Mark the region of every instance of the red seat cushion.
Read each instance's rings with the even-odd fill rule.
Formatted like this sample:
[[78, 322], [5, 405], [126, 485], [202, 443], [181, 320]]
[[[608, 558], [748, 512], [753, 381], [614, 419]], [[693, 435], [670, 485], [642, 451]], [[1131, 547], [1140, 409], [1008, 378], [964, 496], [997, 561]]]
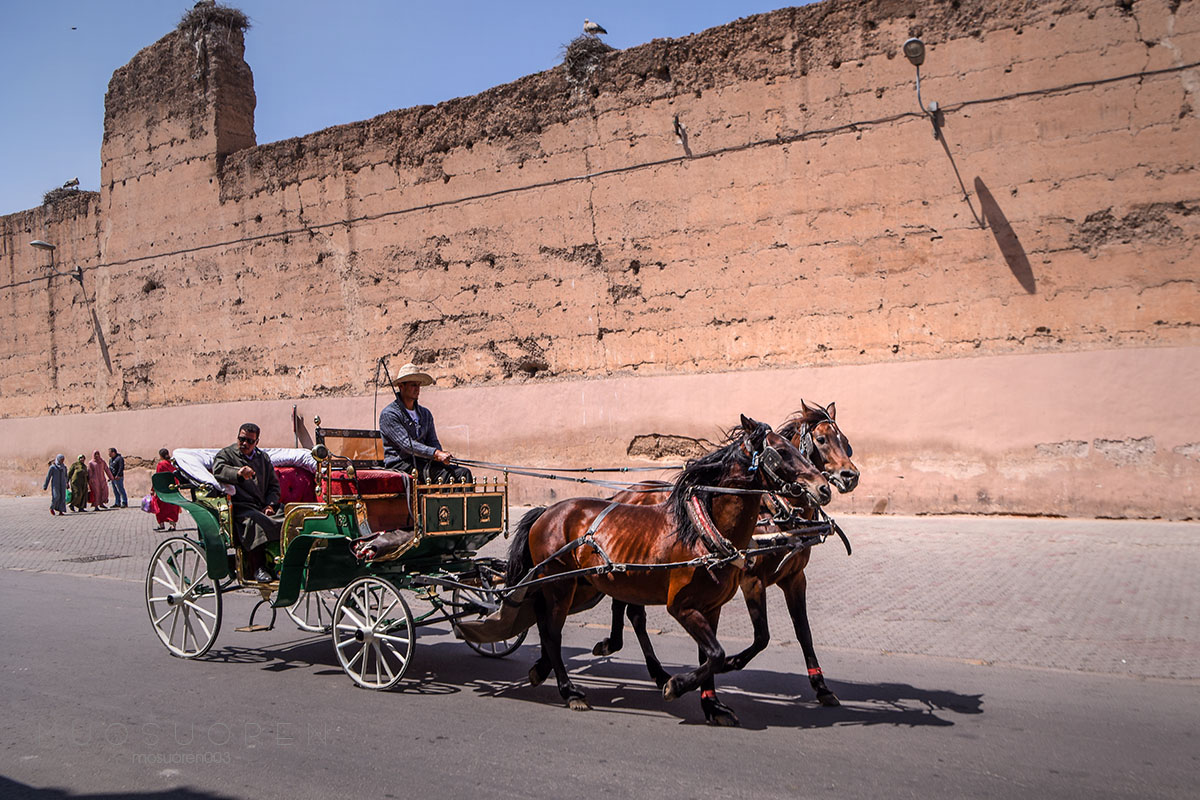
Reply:
[[284, 466], [276, 466], [275, 471], [280, 487], [280, 504], [303, 502], [311, 503], [316, 501], [316, 494], [313, 474], [307, 470], [300, 467]]
[[357, 469], [355, 481], [348, 480], [343, 470], [332, 470], [332, 494], [336, 496], [355, 495], [355, 482], [359, 494], [366, 496], [370, 495], [405, 494], [409, 477], [406, 473], [392, 470], [376, 469]]

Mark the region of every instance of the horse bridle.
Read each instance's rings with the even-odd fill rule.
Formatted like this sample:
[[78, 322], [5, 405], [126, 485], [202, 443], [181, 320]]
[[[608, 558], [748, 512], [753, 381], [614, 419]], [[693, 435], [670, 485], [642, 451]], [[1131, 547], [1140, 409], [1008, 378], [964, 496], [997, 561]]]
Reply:
[[840, 428], [833, 419], [827, 417], [813, 423], [803, 422], [800, 429], [801, 441], [801, 450], [810, 461], [828, 478], [827, 464], [819, 449], [816, 445], [813, 436], [813, 432], [818, 425], [828, 421], [833, 428], [836, 436], [840, 437], [844, 444], [844, 449], [847, 457], [852, 457], [852, 448], [848, 440], [840, 430]]
[[813, 497], [810, 491], [801, 484], [785, 481], [778, 475], [783, 465], [783, 457], [776, 448], [766, 443], [766, 437], [764, 436], [763, 445], [758, 451], [749, 452], [747, 446], [749, 439], [748, 435], [743, 442], [742, 452], [751, 457], [751, 465], [749, 470], [752, 474], [760, 469], [770, 484], [774, 484], [775, 488], [768, 487], [768, 494], [781, 494], [796, 498]]

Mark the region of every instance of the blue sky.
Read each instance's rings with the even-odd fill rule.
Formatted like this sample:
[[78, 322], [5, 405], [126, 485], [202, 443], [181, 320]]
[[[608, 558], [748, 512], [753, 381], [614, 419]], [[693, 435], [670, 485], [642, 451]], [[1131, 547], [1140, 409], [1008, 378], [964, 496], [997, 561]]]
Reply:
[[[255, 128], [259, 144], [275, 141], [403, 108], [472, 94], [558, 64], [563, 46], [580, 33], [584, 17], [600, 22], [611, 32], [605, 41], [622, 50], [657, 38], [685, 36], [745, 16], [805, 2], [778, 0], [653, 0], [498, 2], [402, 2], [398, 0], [237, 0], [223, 3], [242, 9], [251, 19], [245, 56], [254, 73], [257, 104]], [[0, 0], [0, 171], [0, 215], [37, 207], [44, 192], [78, 176], [82, 189], [98, 190], [104, 95], [112, 72], [173, 28], [193, 0]]]

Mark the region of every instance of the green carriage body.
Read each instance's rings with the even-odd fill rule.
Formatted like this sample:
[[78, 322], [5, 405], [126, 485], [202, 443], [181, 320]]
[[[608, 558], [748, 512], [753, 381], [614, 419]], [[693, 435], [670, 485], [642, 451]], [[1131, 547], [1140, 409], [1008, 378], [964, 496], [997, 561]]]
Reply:
[[[275, 560], [279, 572], [278, 589], [271, 606], [282, 608], [292, 606], [303, 592], [338, 589], [363, 576], [383, 577], [401, 589], [412, 589], [423, 576], [460, 574], [470, 569], [475, 552], [507, 529], [507, 483], [498, 481], [461, 484], [418, 484], [412, 475], [411, 508], [405, 509], [414, 528], [414, 539], [399, 553], [373, 561], [361, 561], [352, 553], [352, 540], [380, 532], [371, 529], [372, 506], [401, 502], [408, 506], [407, 495], [336, 494], [333, 490], [336, 457], [320, 460], [316, 480], [327, 488], [316, 503], [287, 503], [284, 508], [283, 534]], [[185, 508], [196, 522], [199, 542], [205, 555], [209, 577], [222, 582], [232, 575], [238, 583], [246, 583], [239, 573], [239, 554], [234, 541], [232, 511], [228, 497], [183, 479], [178, 473], [163, 472], [151, 477], [157, 497]], [[360, 459], [347, 460], [346, 469], [354, 486], [354, 463], [363, 463]]]

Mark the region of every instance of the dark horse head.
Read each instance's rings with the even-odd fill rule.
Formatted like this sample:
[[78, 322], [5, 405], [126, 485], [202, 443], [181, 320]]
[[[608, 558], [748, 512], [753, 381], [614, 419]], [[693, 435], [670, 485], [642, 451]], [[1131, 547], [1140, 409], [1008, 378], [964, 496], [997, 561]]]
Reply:
[[841, 493], [849, 493], [857, 486], [860, 476], [859, 470], [851, 460], [853, 449], [835, 421], [835, 404], [831, 402], [825, 409], [818, 404], [810, 406], [802, 399], [802, 409], [791, 416], [779, 430], [779, 434], [787, 438], [801, 450]]
[[832, 498], [829, 483], [817, 468], [790, 442], [767, 425], [742, 415], [741, 425], [728, 432], [725, 445], [706, 455], [689, 461], [675, 481], [668, 501], [680, 526], [679, 534], [685, 541], [699, 537], [685, 506], [691, 493], [699, 494], [710, 509], [714, 493], [704, 491], [709, 487], [765, 490], [778, 495], [822, 506]]

